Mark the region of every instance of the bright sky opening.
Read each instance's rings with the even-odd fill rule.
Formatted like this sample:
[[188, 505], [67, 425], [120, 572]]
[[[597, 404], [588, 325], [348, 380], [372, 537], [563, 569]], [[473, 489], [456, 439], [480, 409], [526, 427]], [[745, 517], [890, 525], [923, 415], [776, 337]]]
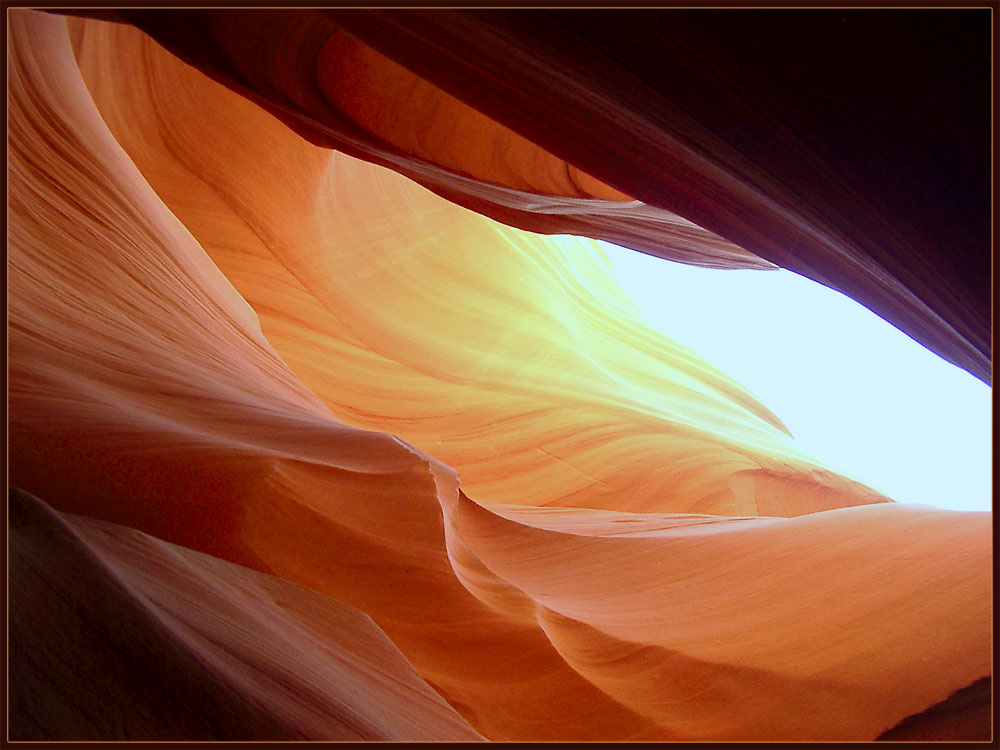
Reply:
[[898, 501], [958, 510], [991, 510], [991, 389], [973, 376], [948, 363], [848, 297], [789, 271], [743, 271], [704, 269], [666, 261], [602, 242], [623, 286], [658, 329], [698, 353], [749, 390], [788, 426], [800, 451]]

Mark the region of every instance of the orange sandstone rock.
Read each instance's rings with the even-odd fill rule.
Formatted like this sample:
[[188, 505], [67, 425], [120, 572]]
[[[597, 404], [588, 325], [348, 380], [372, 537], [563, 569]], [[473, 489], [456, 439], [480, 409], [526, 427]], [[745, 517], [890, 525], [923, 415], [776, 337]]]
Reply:
[[[744, 389], [689, 351], [653, 332], [606, 274], [606, 262], [588, 239], [532, 236], [454, 205], [405, 178], [306, 141], [264, 109], [179, 62], [132, 28], [18, 10], [10, 13], [8, 72], [10, 481], [50, 503], [58, 515], [16, 496], [17, 593], [76, 627], [99, 627], [120, 638], [109, 619], [122, 612], [153, 648], [137, 668], [143, 675], [178, 669], [164, 684], [187, 686], [219, 708], [219, 725], [171, 723], [103, 641], [83, 650], [80, 664], [107, 670], [107, 715], [95, 716], [93, 702], [57, 697], [67, 644], [55, 643], [49, 659], [19, 668], [17, 727], [44, 736], [115, 736], [127, 722], [151, 736], [473, 738], [504, 740], [871, 739], [990, 673], [991, 515], [900, 506], [800, 455], [778, 418]], [[79, 561], [94, 588], [114, 593], [95, 606], [82, 585], [59, 597], [30, 598], [34, 586], [56, 582], [68, 559]], [[61, 721], [45, 727], [32, 703], [59, 700]], [[31, 629], [20, 619], [13, 631], [24, 644]]]

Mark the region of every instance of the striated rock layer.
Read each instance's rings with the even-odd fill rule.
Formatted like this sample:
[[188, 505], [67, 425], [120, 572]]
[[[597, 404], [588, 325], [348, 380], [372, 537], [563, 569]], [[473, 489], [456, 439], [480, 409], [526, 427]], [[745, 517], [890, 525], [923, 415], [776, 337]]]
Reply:
[[[182, 63], [131, 26], [12, 10], [8, 46], [8, 208], [10, 480], [53, 507], [16, 493], [11, 501], [13, 624], [14, 729], [31, 738], [266, 738], [499, 740], [872, 739], [991, 673], [991, 516], [899, 505], [799, 454], [779, 419], [730, 378], [652, 330], [607, 275], [607, 262], [590, 239], [533, 235], [468, 211], [398, 174], [309, 142], [263, 108]], [[97, 629], [108, 637], [75, 650], [59, 639], [33, 656], [41, 616], [75, 634]], [[569, 171], [569, 182], [591, 192], [559, 198], [632, 205], [613, 189]], [[393, 89], [387, 100], [349, 115], [389, 139]], [[221, 44], [254, 30], [236, 22], [251, 16], [209, 15]], [[322, 38], [329, 71], [346, 55], [377, 60], [348, 39], [335, 55]], [[319, 43], [292, 23], [285, 55]], [[75, 694], [96, 670], [108, 698]], [[551, 154], [537, 153], [526, 163], [552, 174]], [[336, 76], [351, 99], [357, 69]], [[471, 160], [468, 178], [484, 185], [484, 164]], [[65, 582], [67, 567], [81, 569], [87, 585]], [[419, 159], [445, 159], [431, 142]], [[568, 190], [533, 179], [529, 190]], [[504, 135], [522, 156], [531, 143]]]
[[352, 608], [293, 584], [161, 541], [124, 527], [76, 516], [59, 515], [32, 496], [13, 489], [9, 503], [12, 624], [10, 666], [12, 737], [93, 740], [115, 737], [140, 740], [228, 738], [340, 740], [475, 740], [481, 738], [422, 680], [370, 618]]
[[[779, 420], [741, 387], [690, 352], [652, 332], [624, 294], [608, 280], [608, 263], [591, 241], [542, 237], [499, 225], [453, 205], [387, 171], [307, 144], [263, 111], [182, 64], [138, 32], [119, 25], [80, 28], [76, 44], [82, 72], [110, 129], [172, 212], [181, 219], [257, 313], [268, 339], [289, 365], [343, 420], [402, 436], [459, 471], [465, 489], [477, 499], [528, 504], [568, 504], [624, 510], [657, 510], [758, 514], [753, 488], [763, 480], [762, 470], [816, 484], [821, 495], [851, 484], [798, 455]], [[806, 502], [804, 491], [793, 502], [764, 511], [779, 516], [885, 499], [858, 487], [830, 504]], [[112, 75], [113, 60], [145, 73], [128, 78]]]
[[344, 10], [170, 12], [122, 9], [119, 14], [210, 75], [263, 104], [311, 140], [393, 167], [451, 199], [525, 229], [595, 235], [663, 257], [722, 267], [781, 265], [849, 295], [945, 358], [991, 383], [990, 246], [990, 31], [988, 10], [915, 12], [666, 11]]

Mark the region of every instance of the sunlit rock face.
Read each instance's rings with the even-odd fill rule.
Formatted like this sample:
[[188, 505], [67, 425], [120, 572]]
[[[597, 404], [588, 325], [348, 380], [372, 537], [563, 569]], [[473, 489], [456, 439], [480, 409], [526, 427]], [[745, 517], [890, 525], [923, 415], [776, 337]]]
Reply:
[[[990, 230], [990, 45], [988, 11], [899, 13], [675, 11], [618, 12], [302, 10], [293, 14], [264, 11], [119, 12], [199, 68], [259, 101], [311, 140], [391, 166], [458, 202], [525, 229], [597, 235], [656, 255], [725, 268], [773, 262], [847, 294], [945, 358], [991, 383]], [[553, 201], [552, 195], [618, 199], [593, 202]], [[644, 207], [621, 202], [626, 195], [643, 201]]]
[[[130, 26], [14, 10], [8, 46], [10, 482], [43, 500], [15, 494], [11, 522], [19, 611], [62, 620], [73, 634], [126, 617], [114, 655], [100, 642], [77, 657], [58, 640], [47, 658], [25, 658], [44, 633], [19, 621], [15, 729], [25, 737], [599, 740], [756, 739], [871, 739], [990, 673], [991, 515], [902, 506], [800, 454], [778, 418], [729, 377], [652, 329], [607, 274], [608, 262], [589, 238], [530, 234], [525, 228], [606, 236], [608, 226], [626, 229], [667, 256], [726, 266], [768, 264], [683, 218], [635, 202], [324, 23], [305, 25], [305, 14], [180, 14], [160, 29], [188, 55], [227, 53], [209, 78]], [[217, 708], [180, 725], [148, 689], [159, 673], [174, 695], [181, 685]], [[108, 705], [55, 700], [101, 669]], [[109, 596], [89, 604], [90, 584], [52, 589], [70, 563]], [[450, 137], [430, 138], [444, 122], [455, 122]], [[116, 659], [134, 648], [131, 672]]]

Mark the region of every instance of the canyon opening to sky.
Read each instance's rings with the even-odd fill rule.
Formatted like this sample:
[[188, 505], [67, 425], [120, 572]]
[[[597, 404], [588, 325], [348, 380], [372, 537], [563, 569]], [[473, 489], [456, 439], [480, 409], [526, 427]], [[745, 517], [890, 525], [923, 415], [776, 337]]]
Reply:
[[990, 740], [992, 733], [994, 523], [989, 500], [991, 345], [991, 6], [958, 10], [558, 10], [322, 8], [41, 10], [7, 7], [8, 740], [445, 741], [761, 741]]
[[785, 270], [715, 272], [660, 260], [603, 242], [618, 280], [659, 330], [691, 348], [736, 379], [776, 412], [804, 452], [902, 502], [924, 504], [947, 509], [984, 511], [992, 509], [992, 412], [990, 387], [937, 356], [848, 297]]

